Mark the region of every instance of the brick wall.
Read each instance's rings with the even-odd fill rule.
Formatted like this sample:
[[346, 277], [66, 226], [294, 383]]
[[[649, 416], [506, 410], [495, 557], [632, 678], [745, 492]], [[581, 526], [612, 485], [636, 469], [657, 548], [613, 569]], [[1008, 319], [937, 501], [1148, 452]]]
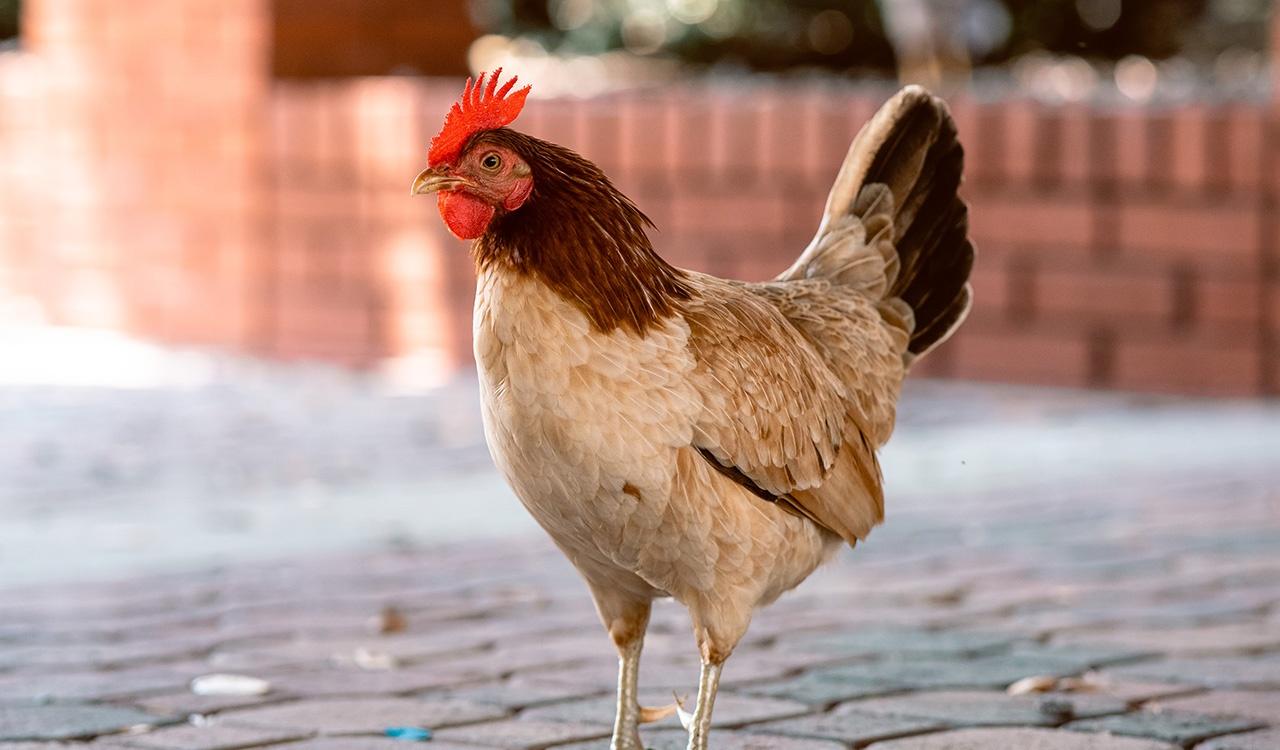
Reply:
[[[39, 308], [51, 322], [110, 326], [169, 341], [214, 344], [284, 358], [318, 358], [365, 367], [393, 357], [439, 371], [469, 366], [471, 272], [464, 245], [446, 235], [431, 202], [407, 197], [407, 185], [460, 82], [409, 78], [361, 78], [314, 82], [269, 80], [269, 10], [263, 0], [138, 0], [127, 24], [107, 11], [109, 0], [28, 0], [28, 55], [0, 57], [0, 301], [21, 312]], [[1280, 183], [1276, 110], [1247, 102], [1116, 108], [957, 98], [953, 105], [969, 155], [967, 194], [980, 258], [974, 276], [978, 304], [961, 334], [925, 362], [922, 371], [935, 376], [1207, 394], [1280, 393], [1280, 228], [1275, 209]], [[788, 265], [813, 231], [828, 186], [850, 137], [890, 90], [850, 86], [690, 85], [584, 101], [531, 101], [519, 124], [524, 130], [574, 147], [600, 164], [659, 224], [658, 249], [678, 264], [740, 278], [765, 279]]]
[[250, 318], [261, 294], [252, 251], [263, 242], [258, 215], [261, 120], [270, 83], [261, 74], [266, 51], [263, 16], [256, 0], [191, 0], [129, 3], [127, 14], [114, 0], [32, 1], [24, 2], [23, 53], [0, 55], [0, 301], [11, 316], [44, 318], [57, 323], [111, 327], [174, 341], [235, 345], [249, 342]]

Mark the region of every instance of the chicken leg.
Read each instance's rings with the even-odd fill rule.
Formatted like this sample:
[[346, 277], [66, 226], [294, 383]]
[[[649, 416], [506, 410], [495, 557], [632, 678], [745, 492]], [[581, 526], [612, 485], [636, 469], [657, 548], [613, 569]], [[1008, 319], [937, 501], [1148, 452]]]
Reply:
[[723, 665], [732, 653], [745, 633], [750, 621], [751, 611], [730, 598], [710, 598], [703, 596], [690, 603], [690, 611], [701, 661], [699, 687], [695, 706], [691, 717], [681, 719], [689, 733], [688, 750], [707, 750], [712, 720], [712, 713], [719, 685]]
[[619, 667], [616, 716], [610, 750], [644, 750], [639, 731], [641, 709], [638, 700], [638, 683], [639, 663], [643, 642], [643, 632], [625, 645], [619, 645]]
[[704, 659], [702, 664], [697, 698], [694, 712], [687, 728], [689, 732], [689, 742], [686, 750], [707, 750], [712, 718], [712, 713], [721, 674], [722, 663], [714, 663]]
[[638, 699], [638, 682], [640, 658], [651, 611], [651, 599], [627, 594], [623, 589], [589, 583], [599, 616], [618, 652], [619, 662], [616, 716], [610, 750], [644, 750], [639, 733], [642, 714]]

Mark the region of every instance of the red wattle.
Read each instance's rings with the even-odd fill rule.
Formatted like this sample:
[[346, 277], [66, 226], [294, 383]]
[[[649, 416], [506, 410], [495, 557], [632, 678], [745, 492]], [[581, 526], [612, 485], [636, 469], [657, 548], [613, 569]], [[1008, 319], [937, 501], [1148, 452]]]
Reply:
[[459, 192], [439, 192], [438, 197], [438, 207], [442, 217], [452, 233], [460, 239], [468, 240], [481, 237], [495, 213], [494, 207], [471, 195]]

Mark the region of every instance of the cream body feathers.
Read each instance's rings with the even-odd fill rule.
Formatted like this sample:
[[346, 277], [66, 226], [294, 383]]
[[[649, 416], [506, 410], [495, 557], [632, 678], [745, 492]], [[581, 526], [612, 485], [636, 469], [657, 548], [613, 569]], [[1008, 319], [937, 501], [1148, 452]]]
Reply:
[[475, 314], [475, 352], [480, 373], [486, 436], [495, 461], [525, 506], [597, 590], [619, 588], [636, 595], [671, 595], [691, 608], [697, 621], [716, 615], [744, 628], [752, 609], [798, 584], [839, 545], [839, 539], [804, 519], [759, 498], [715, 470], [692, 446], [704, 410], [723, 406], [724, 395], [700, 393], [690, 327], [684, 316], [674, 316], [642, 336], [621, 328], [606, 334], [593, 329], [579, 309], [540, 281], [493, 266], [480, 275]]
[[[913, 86], [893, 97], [854, 143], [831, 192], [818, 233], [793, 266], [769, 283], [743, 283], [672, 268], [656, 257], [643, 232], [643, 216], [580, 157], [559, 152], [589, 183], [553, 182], [568, 172], [544, 164], [558, 197], [583, 201], [601, 183], [610, 199], [600, 204], [632, 245], [607, 232], [574, 232], [574, 224], [523, 225], [518, 215], [501, 231], [476, 243], [479, 273], [474, 334], [487, 440], [494, 458], [521, 501], [587, 579], [606, 625], [629, 618], [634, 627], [652, 597], [669, 594], [689, 607], [705, 660], [719, 664], [745, 631], [753, 610], [797, 585], [841, 545], [863, 540], [885, 515], [877, 450], [891, 435], [902, 381], [910, 364], [944, 340], [962, 322], [972, 300], [967, 278], [975, 254], [967, 234], [967, 209], [957, 195], [963, 156], [944, 103]], [[561, 265], [535, 266], [528, 258], [556, 258]], [[547, 244], [521, 244], [534, 235]]]

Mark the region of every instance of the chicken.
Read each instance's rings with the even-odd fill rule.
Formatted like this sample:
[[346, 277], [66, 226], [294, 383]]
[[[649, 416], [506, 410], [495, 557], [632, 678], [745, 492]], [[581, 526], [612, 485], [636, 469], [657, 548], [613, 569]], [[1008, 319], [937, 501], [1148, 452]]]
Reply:
[[688, 608], [703, 668], [688, 730], [690, 750], [705, 750], [721, 668], [749, 626], [753, 611], [795, 587], [845, 544], [854, 545], [884, 518], [877, 450], [891, 435], [901, 384], [911, 364], [946, 339], [964, 320], [972, 298], [967, 279], [974, 259], [965, 205], [957, 196], [964, 157], [944, 102], [913, 86], [895, 95], [857, 135], [837, 176], [815, 237], [791, 267], [769, 283], [746, 283], [675, 268], [656, 254], [648, 237], [651, 221], [592, 164], [569, 149], [511, 130], [530, 87], [514, 91], [514, 77], [498, 88], [500, 68], [486, 82], [483, 73], [451, 109], [410, 192], [437, 194], [439, 212], [454, 235], [471, 240], [478, 278], [473, 330], [486, 436], [493, 458], [522, 503], [583, 576], [619, 656], [618, 705], [611, 748], [640, 750], [637, 669], [652, 600], [670, 596]]

